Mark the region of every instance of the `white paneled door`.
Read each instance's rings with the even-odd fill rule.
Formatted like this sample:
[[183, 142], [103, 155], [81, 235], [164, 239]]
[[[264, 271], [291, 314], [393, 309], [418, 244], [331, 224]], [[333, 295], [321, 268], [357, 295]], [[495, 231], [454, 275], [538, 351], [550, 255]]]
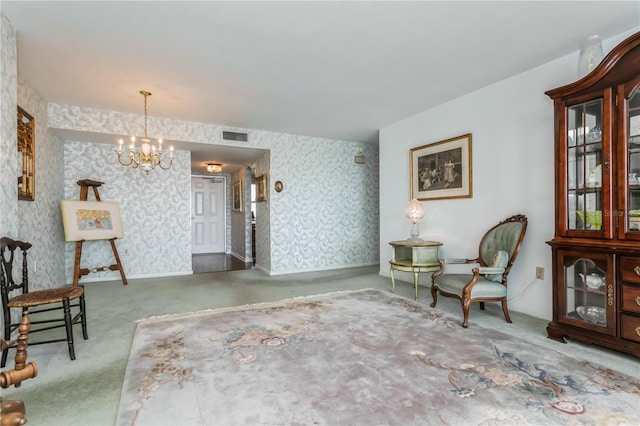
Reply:
[[192, 234], [192, 254], [226, 252], [225, 227], [225, 183], [223, 179], [216, 181], [210, 178], [192, 177], [191, 193], [192, 203], [191, 212]]

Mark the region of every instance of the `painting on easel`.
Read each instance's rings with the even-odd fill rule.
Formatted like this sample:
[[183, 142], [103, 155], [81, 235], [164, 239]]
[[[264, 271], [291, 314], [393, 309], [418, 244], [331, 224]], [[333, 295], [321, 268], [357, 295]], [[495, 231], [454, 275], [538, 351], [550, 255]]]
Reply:
[[115, 202], [91, 201], [82, 201], [62, 200], [61, 205], [65, 236], [67, 242], [87, 240], [107, 240], [115, 238], [123, 238], [123, 233], [119, 203]]

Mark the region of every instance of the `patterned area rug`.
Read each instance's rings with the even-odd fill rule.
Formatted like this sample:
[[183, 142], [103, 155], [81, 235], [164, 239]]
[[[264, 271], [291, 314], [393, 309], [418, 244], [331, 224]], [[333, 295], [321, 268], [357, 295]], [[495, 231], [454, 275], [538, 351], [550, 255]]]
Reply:
[[608, 369], [569, 357], [480, 326], [463, 329], [456, 318], [387, 292], [372, 289], [292, 299], [279, 302], [224, 309], [139, 321], [128, 363], [117, 421], [118, 425], [496, 425], [640, 425], [640, 381]]

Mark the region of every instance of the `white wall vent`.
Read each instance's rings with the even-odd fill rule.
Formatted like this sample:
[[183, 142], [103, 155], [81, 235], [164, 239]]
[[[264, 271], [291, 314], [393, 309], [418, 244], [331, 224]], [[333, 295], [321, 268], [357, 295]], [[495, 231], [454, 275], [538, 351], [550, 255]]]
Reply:
[[248, 142], [248, 133], [235, 132], [227, 131], [223, 131], [223, 140], [241, 142]]

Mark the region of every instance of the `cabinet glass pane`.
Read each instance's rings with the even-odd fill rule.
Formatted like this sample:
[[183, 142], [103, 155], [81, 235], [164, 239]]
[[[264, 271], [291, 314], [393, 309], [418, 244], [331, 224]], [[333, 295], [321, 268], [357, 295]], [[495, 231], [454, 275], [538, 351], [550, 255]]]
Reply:
[[569, 230], [587, 230], [600, 231], [602, 227], [603, 184], [601, 171], [603, 146], [602, 135], [602, 127], [603, 105], [602, 98], [585, 103], [576, 105], [568, 108], [567, 161], [568, 180], [567, 201], [567, 225]]
[[627, 145], [628, 149], [629, 180], [628, 191], [628, 229], [632, 231], [640, 232], [640, 90], [636, 90], [629, 101], [628, 109], [629, 113], [628, 122], [628, 128], [629, 140]]
[[607, 304], [606, 283], [606, 272], [597, 267], [591, 259], [581, 258], [565, 268], [566, 308], [565, 316], [572, 319], [582, 321], [599, 326], [607, 327], [606, 308]]

